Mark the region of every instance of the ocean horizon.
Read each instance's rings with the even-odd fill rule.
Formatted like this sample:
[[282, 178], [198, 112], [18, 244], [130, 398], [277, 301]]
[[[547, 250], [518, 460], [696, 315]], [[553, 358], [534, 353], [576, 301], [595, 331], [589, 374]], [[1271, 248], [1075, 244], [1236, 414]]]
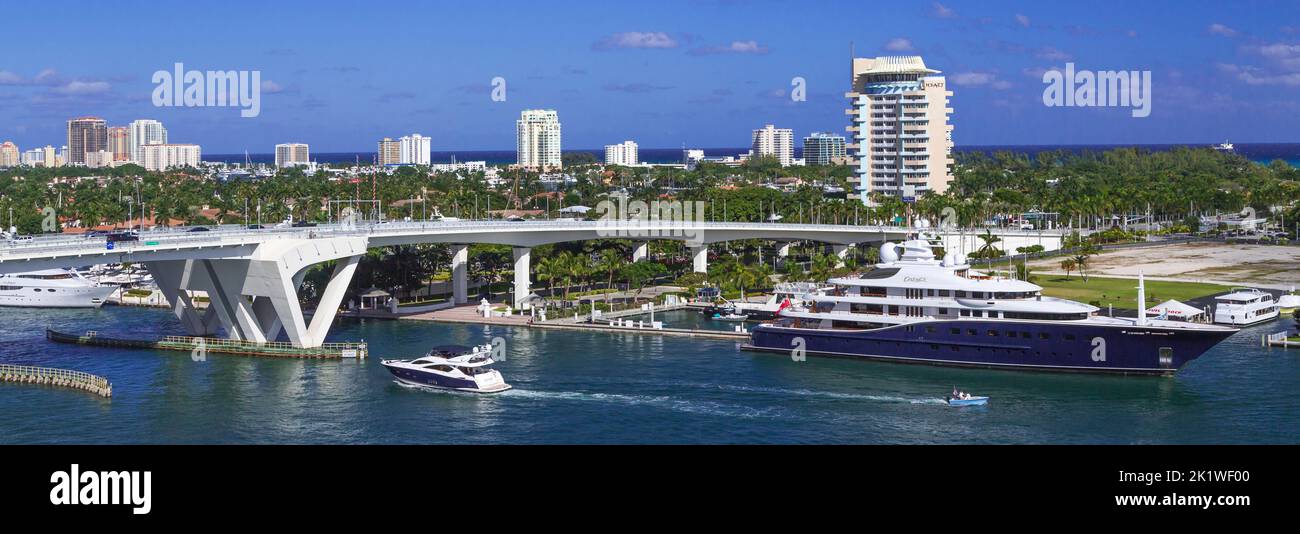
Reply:
[[[1027, 153], [1032, 157], [1040, 152], [1065, 149], [1072, 152], [1101, 151], [1125, 147], [1133, 147], [1155, 151], [1170, 150], [1179, 147], [1208, 147], [1208, 145], [1181, 143], [1177, 144], [1116, 144], [1082, 145], [968, 145], [955, 147], [954, 151], [958, 153], [983, 152], [987, 154], [1003, 151]], [[1263, 165], [1278, 159], [1284, 160], [1294, 167], [1300, 168], [1300, 143], [1244, 143], [1235, 145], [1235, 152]], [[466, 150], [462, 151], [435, 151], [430, 154], [433, 163], [443, 163], [473, 161], [484, 161], [489, 164], [507, 164], [516, 161], [516, 152], [512, 150]], [[372, 162], [377, 152], [313, 152], [312, 159], [320, 163], [343, 163], [359, 161], [363, 163]], [[637, 152], [642, 163], [676, 163], [682, 160], [682, 148], [642, 148]], [[246, 158], [253, 163], [274, 163], [274, 153], [250, 153], [246, 154], [212, 154], [203, 156], [204, 162], [242, 163]], [[733, 147], [729, 148], [703, 148], [706, 156], [711, 157], [738, 156], [747, 152], [749, 148]], [[603, 161], [604, 149], [583, 149], [563, 150], [565, 154], [586, 153], [591, 154]], [[803, 147], [795, 147], [795, 158], [802, 158]]]

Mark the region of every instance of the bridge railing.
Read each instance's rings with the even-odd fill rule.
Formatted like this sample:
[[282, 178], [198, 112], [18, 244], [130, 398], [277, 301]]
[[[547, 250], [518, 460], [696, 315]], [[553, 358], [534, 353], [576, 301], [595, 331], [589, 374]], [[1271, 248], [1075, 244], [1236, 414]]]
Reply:
[[[558, 230], [617, 229], [640, 230], [654, 228], [716, 230], [770, 230], [897, 233], [912, 232], [917, 229], [902, 226], [702, 221], [673, 221], [630, 219], [602, 221], [535, 221], [515, 222], [495, 220], [491, 221], [399, 221], [346, 225], [336, 223], [302, 227], [250, 229], [242, 225], [229, 225], [208, 231], [192, 232], [185, 227], [138, 232], [138, 240], [114, 242], [113, 253], [124, 253], [188, 245], [211, 246], [240, 245], [281, 238], [341, 237], [407, 234], [413, 232], [454, 232], [460, 230]], [[65, 251], [107, 250], [107, 239], [103, 237], [40, 236], [30, 240], [5, 242], [0, 249], [0, 257], [23, 255], [28, 256]], [[1059, 231], [1023, 230], [998, 230], [999, 235], [1056, 235]]]

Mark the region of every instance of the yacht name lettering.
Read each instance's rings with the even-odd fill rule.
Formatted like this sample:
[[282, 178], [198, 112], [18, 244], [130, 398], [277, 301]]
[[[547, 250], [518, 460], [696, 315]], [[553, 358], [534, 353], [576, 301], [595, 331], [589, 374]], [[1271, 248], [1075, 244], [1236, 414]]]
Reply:
[[907, 282], [923, 283], [927, 281], [926, 277], [913, 277], [907, 276], [909, 277], [904, 277], [904, 281]]

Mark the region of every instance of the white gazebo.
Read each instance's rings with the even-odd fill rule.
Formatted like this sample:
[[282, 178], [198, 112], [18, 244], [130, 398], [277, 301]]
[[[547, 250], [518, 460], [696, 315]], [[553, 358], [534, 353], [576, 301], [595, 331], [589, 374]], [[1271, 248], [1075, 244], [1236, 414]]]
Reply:
[[1173, 319], [1190, 320], [1205, 313], [1204, 311], [1188, 304], [1176, 300], [1170, 299], [1146, 310], [1147, 316], [1165, 317]]

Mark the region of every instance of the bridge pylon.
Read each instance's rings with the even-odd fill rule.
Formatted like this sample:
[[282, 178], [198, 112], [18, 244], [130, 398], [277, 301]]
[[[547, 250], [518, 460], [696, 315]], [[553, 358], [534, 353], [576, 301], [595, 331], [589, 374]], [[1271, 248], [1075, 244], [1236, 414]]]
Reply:
[[[262, 343], [276, 340], [283, 331], [295, 347], [307, 348], [318, 347], [323, 343], [361, 257], [366, 252], [367, 242], [364, 237], [271, 240], [261, 243], [248, 257], [151, 261], [145, 263], [189, 335], [214, 335], [220, 327], [230, 339]], [[329, 282], [320, 292], [319, 303], [310, 323], [306, 321], [299, 302], [298, 291], [310, 266], [332, 260], [338, 260]], [[189, 291], [205, 291], [209, 299], [207, 310], [200, 314]]]

